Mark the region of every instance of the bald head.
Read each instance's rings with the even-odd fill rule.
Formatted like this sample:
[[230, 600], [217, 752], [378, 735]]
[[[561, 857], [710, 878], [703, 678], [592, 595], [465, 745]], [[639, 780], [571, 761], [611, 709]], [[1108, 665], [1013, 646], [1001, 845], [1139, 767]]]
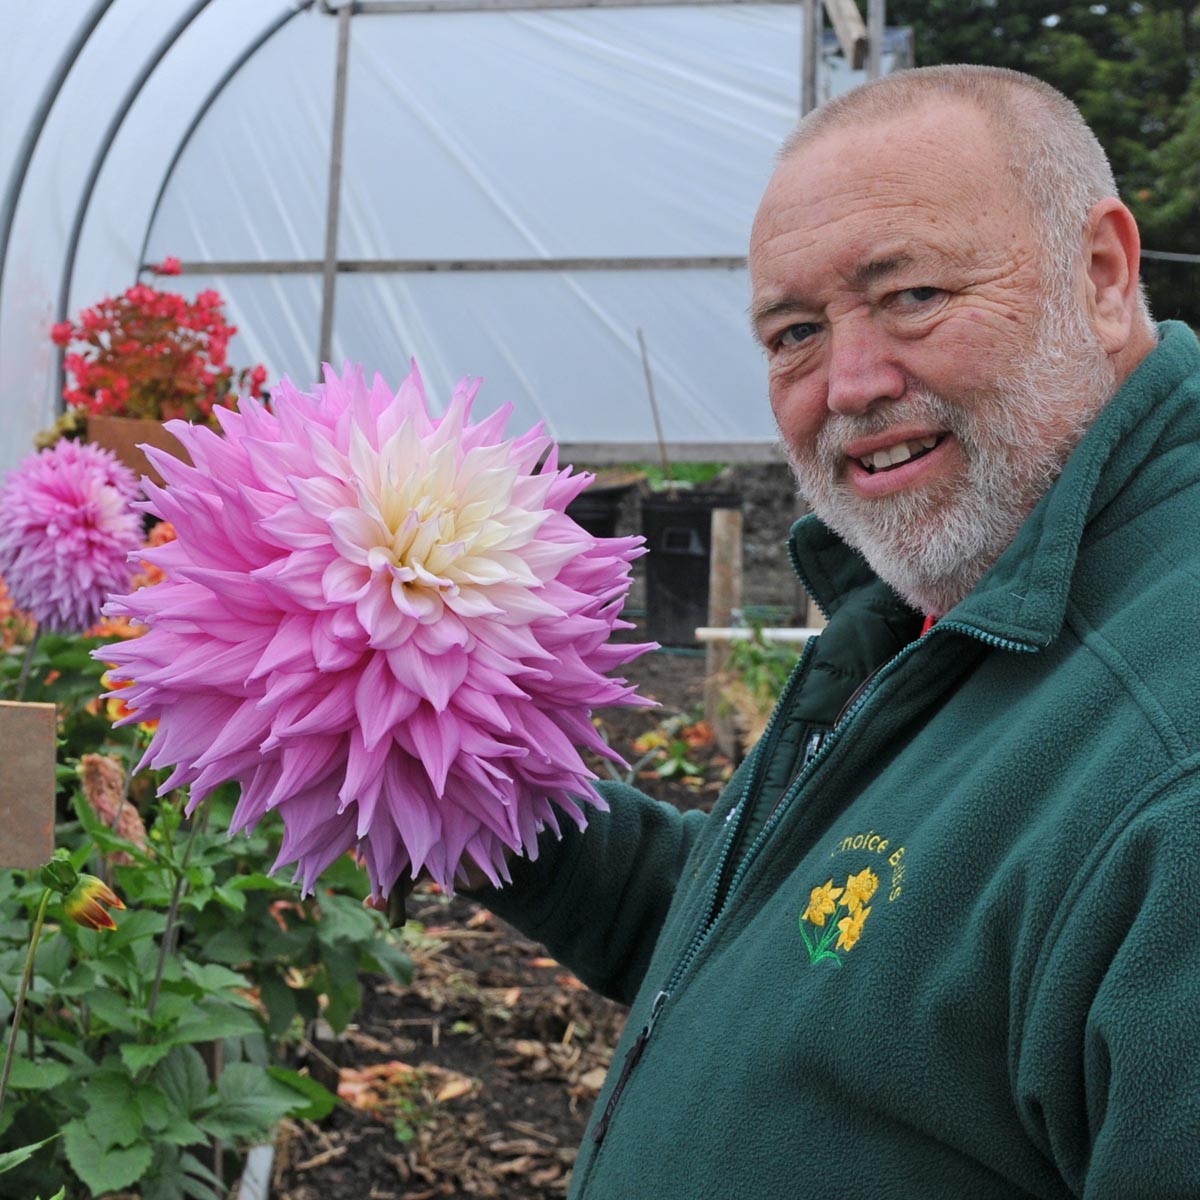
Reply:
[[[852, 128], [888, 122], [910, 113], [957, 102], [969, 104], [983, 114], [1016, 189], [1026, 202], [1049, 286], [1061, 294], [1069, 289], [1090, 211], [1101, 200], [1119, 196], [1115, 178], [1104, 150], [1074, 104], [1053, 87], [1031, 76], [1001, 68], [972, 65], [947, 65], [897, 72], [867, 84], [833, 100], [807, 115], [783, 144], [779, 158], [784, 161], [812, 142]], [[1149, 326], [1149, 311], [1143, 296], [1139, 298], [1139, 318]]]

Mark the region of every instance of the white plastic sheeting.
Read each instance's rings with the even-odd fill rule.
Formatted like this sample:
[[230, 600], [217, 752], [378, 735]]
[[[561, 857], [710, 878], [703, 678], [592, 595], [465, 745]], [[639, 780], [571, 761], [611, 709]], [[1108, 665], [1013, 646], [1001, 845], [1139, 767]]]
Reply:
[[[481, 411], [512, 401], [514, 431], [544, 419], [555, 437], [572, 444], [648, 443], [654, 435], [635, 333], [645, 331], [667, 438], [718, 458], [727, 444], [773, 442], [761, 357], [748, 335], [746, 271], [740, 268], [400, 271], [385, 260], [455, 261], [739, 256], [775, 149], [796, 118], [801, 47], [799, 7], [733, 5], [353, 16], [338, 258], [385, 265], [338, 276], [332, 358], [360, 362], [395, 383], [417, 357], [436, 404], [463, 374], [484, 376]], [[68, 272], [67, 313], [132, 283], [142, 262], [176, 255], [190, 273], [163, 286], [221, 291], [240, 330], [229, 351], [236, 366], [258, 361], [302, 384], [315, 379], [321, 300], [320, 273], [205, 273], [204, 263], [313, 263], [323, 252], [337, 19], [276, 0], [145, 0], [42, 0], [38, 6], [0, 4], [0, 181], [11, 181], [25, 129], [74, 32], [103, 10], [55, 98], [18, 199], [0, 295], [0, 471], [16, 461], [57, 410], [56, 363], [48, 335]], [[826, 94], [858, 81], [830, 52], [822, 76]], [[93, 165], [100, 167], [71, 260], [71, 233]], [[132, 99], [101, 162], [104, 134], [128, 97]], [[229, 79], [230, 68], [261, 38], [262, 43]]]

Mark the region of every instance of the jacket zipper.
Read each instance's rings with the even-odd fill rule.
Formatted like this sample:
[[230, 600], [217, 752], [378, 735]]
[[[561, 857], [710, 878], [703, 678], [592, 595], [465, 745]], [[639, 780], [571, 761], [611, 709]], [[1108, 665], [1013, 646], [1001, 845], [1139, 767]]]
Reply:
[[[909, 644], [870, 677], [809, 761], [800, 770], [745, 853], [726, 889], [724, 900], [717, 912], [712, 910], [740, 820], [732, 822], [710, 887], [705, 917], [665, 985], [656, 994], [649, 1016], [626, 1055], [621, 1073], [593, 1133], [593, 1157], [588, 1170], [589, 1176], [619, 1101], [644, 1052], [666, 1004], [703, 948], [722, 915], [727, 911], [739, 885], [761, 849], [819, 765], [825, 760], [878, 687], [927, 637], [954, 630], [996, 648], [1019, 652], [1037, 652], [1038, 646], [999, 637], [962, 622], [942, 620], [927, 633]], [[810, 639], [781, 696], [756, 753], [756, 761], [750, 782], [735, 810], [744, 815], [761, 784], [762, 771], [777, 738], [779, 719], [803, 674], [817, 639]]]
[[[593, 1129], [592, 1139], [597, 1150], [605, 1138], [613, 1113], [634, 1069], [641, 1059], [659, 1016], [672, 991], [698, 951], [713, 921], [707, 921], [695, 937], [666, 984], [656, 995], [648, 1018], [627, 1053], [619, 1076], [599, 1121]], [[748, 786], [733, 811], [744, 813], [747, 799], [756, 794], [761, 784], [763, 765], [769, 756], [764, 750], [769, 746], [772, 750], [778, 737], [779, 715], [785, 708], [785, 699], [789, 699], [805, 674], [815, 646], [816, 637], [806, 643], [800, 658], [793, 670], [756, 750], [756, 759]], [[736, 819], [730, 824], [707, 898], [706, 913], [712, 910], [739, 823]]]

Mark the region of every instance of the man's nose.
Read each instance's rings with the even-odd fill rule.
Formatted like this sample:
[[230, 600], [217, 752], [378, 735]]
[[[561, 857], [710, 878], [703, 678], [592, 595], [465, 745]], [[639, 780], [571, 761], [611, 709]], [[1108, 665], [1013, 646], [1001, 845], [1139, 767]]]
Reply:
[[905, 374], [890, 355], [888, 339], [864, 320], [855, 320], [833, 328], [831, 332], [830, 351], [827, 373], [827, 406], [831, 412], [848, 415], [863, 414], [880, 401], [899, 399], [903, 394], [906, 384]]

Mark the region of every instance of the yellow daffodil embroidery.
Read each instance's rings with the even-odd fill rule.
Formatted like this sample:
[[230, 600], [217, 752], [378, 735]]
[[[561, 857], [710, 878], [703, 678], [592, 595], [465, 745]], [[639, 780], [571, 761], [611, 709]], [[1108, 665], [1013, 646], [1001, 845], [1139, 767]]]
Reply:
[[845, 886], [843, 902], [851, 914], [856, 913], [861, 907], [869, 902], [877, 889], [879, 881], [877, 875], [867, 867], [857, 874], [848, 878]]
[[[841, 966], [841, 956], [838, 951], [849, 953], [857, 944], [871, 909], [868, 904], [878, 888], [878, 876], [868, 868], [848, 877], [844, 887], [834, 887], [832, 878], [823, 885], [812, 889], [808, 906], [799, 918], [799, 929], [812, 964], [828, 959]], [[819, 935], [806, 929], [806, 922], [823, 931]]]
[[843, 949], [848, 952], [853, 949], [860, 937], [863, 925], [871, 911], [871, 907], [860, 907], [853, 915], [845, 917], [837, 923], [840, 934], [836, 943], [835, 949]]
[[843, 889], [833, 887], [833, 882], [831, 878], [825, 885], [811, 889], [810, 904], [802, 919], [807, 920], [819, 927], [824, 927], [826, 915], [831, 915], [836, 911], [838, 898], [842, 895]]

